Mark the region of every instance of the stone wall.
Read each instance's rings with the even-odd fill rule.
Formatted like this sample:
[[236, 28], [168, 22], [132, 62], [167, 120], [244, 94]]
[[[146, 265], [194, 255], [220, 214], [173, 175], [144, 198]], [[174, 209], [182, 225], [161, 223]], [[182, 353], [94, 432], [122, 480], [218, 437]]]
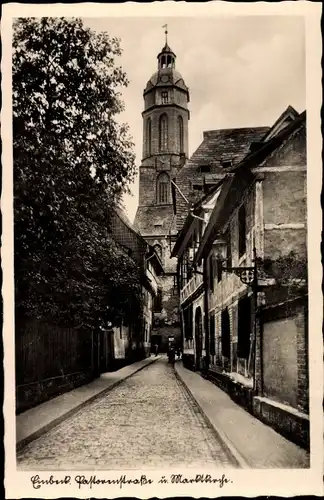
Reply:
[[[171, 180], [176, 177], [176, 175], [179, 169], [179, 158], [176, 158], [177, 161], [175, 165], [170, 166], [169, 158], [163, 165], [159, 171], [155, 163], [155, 159], [150, 159], [146, 161], [153, 163], [153, 165], [143, 165], [140, 167], [139, 178], [139, 206], [147, 206], [158, 205], [157, 200], [157, 180], [158, 176], [162, 171], [167, 173]], [[169, 204], [172, 205], [171, 194], [171, 187], [170, 185], [169, 200]]]
[[[153, 108], [145, 112], [143, 118], [144, 141], [143, 146], [143, 158], [161, 153], [159, 142], [159, 129], [160, 117], [163, 115], [167, 115], [168, 119], [168, 143], [166, 152], [177, 154], [181, 154], [180, 145], [180, 137], [178, 123], [178, 117], [181, 116], [183, 121], [183, 151], [188, 157], [188, 110], [170, 105], [157, 108]], [[149, 147], [147, 121], [149, 118], [151, 121], [151, 148]]]

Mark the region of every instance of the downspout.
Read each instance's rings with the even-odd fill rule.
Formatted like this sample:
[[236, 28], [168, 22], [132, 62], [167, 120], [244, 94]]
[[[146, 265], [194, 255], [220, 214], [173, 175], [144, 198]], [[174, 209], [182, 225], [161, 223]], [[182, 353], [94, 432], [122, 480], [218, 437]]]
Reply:
[[207, 260], [205, 257], [203, 260], [203, 273], [204, 295], [204, 321], [205, 337], [206, 359], [206, 365], [205, 367], [206, 375], [208, 370], [210, 362], [210, 352], [209, 331], [209, 317], [208, 313], [209, 309], [208, 303], [209, 305], [208, 296], [208, 285], [207, 264]]
[[179, 305], [179, 316], [180, 326], [180, 330], [181, 338], [180, 336], [181, 344], [181, 348], [183, 352], [184, 346], [184, 334], [183, 315], [182, 310], [180, 302], [180, 266], [179, 259], [177, 259], [177, 290]]

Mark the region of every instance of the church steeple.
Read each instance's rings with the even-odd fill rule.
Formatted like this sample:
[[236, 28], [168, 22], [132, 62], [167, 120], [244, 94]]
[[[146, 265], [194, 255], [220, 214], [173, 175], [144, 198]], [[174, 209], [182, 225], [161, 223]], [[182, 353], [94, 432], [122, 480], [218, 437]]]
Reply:
[[188, 128], [189, 112], [188, 108], [189, 96], [189, 90], [180, 74], [175, 68], [175, 62], [176, 56], [168, 44], [168, 30], [165, 24], [165, 44], [158, 56], [158, 69], [149, 80], [144, 90], [144, 110], [142, 114], [143, 118], [143, 166], [151, 166], [159, 171], [172, 168], [179, 168], [188, 156]]
[[158, 68], [159, 70], [165, 68], [175, 68], [175, 62], [176, 56], [175, 54], [169, 46], [168, 43], [167, 34], [168, 36], [167, 24], [162, 27], [165, 28], [165, 44], [161, 51], [157, 56], [158, 60]]
[[144, 107], [142, 114], [143, 122], [143, 153], [141, 165], [139, 171], [139, 204], [134, 223], [135, 227], [149, 243], [157, 249], [163, 263], [165, 274], [161, 279], [161, 287], [162, 317], [168, 326], [174, 325], [173, 336], [180, 336], [180, 330], [176, 325], [179, 320], [177, 313], [178, 298], [173, 292], [174, 287], [173, 278], [176, 271], [176, 260], [170, 258], [170, 242], [175, 240], [177, 232], [173, 211], [171, 191], [171, 183], [186, 160], [188, 153], [189, 90], [182, 76], [175, 68], [176, 56], [168, 44], [168, 30], [165, 24], [165, 44], [157, 56], [158, 62], [158, 69], [148, 80], [143, 93]]

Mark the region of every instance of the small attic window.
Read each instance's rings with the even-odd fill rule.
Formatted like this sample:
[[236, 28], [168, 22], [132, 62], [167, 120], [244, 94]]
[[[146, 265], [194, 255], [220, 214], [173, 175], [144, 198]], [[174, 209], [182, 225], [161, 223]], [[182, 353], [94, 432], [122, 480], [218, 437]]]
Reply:
[[262, 143], [258, 141], [255, 141], [250, 144], [250, 152], [252, 153], [256, 151], [261, 148]]
[[199, 168], [200, 172], [203, 173], [209, 173], [211, 172], [211, 168], [210, 165], [201, 165]]
[[223, 160], [222, 163], [222, 167], [224, 168], [228, 168], [232, 166], [232, 160]]

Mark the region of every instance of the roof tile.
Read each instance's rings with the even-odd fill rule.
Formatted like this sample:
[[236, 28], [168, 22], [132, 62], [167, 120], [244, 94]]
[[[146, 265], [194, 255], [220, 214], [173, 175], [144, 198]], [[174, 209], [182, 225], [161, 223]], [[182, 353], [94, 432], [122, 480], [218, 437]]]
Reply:
[[[202, 165], [210, 165], [211, 169], [209, 174], [205, 177], [210, 179], [213, 177], [218, 180], [226, 174], [222, 162], [231, 160], [233, 166], [239, 163], [246, 156], [249, 151], [251, 143], [261, 141], [264, 136], [270, 127], [255, 127], [253, 128], [243, 128], [229, 129], [211, 130], [203, 132], [203, 141], [187, 162], [178, 173], [176, 180], [177, 184], [190, 203], [195, 203], [204, 195], [204, 191], [198, 191], [193, 189], [193, 184], [203, 180], [204, 174], [200, 172], [199, 167]], [[189, 207], [183, 198], [176, 192], [176, 206], [177, 210], [176, 225], [177, 229], [180, 230], [188, 213]]]

